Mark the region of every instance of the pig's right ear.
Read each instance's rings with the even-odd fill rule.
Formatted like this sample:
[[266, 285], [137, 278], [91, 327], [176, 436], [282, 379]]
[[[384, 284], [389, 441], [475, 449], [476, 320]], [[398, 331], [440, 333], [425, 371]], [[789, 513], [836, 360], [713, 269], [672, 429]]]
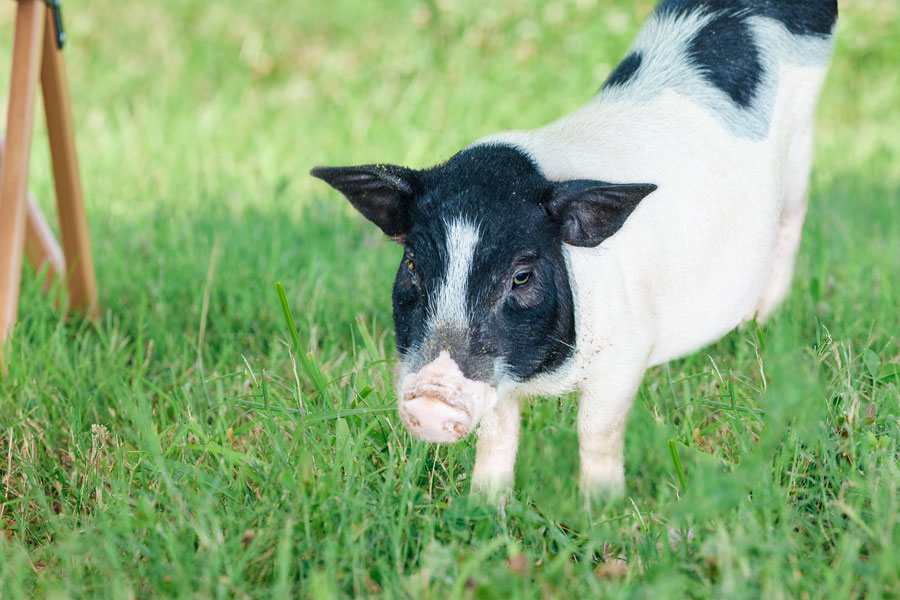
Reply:
[[374, 223], [388, 236], [397, 241], [402, 243], [410, 227], [409, 205], [417, 187], [417, 178], [415, 170], [393, 165], [364, 165], [349, 167], [317, 167], [311, 170], [310, 174], [325, 181], [342, 193], [361, 214]]

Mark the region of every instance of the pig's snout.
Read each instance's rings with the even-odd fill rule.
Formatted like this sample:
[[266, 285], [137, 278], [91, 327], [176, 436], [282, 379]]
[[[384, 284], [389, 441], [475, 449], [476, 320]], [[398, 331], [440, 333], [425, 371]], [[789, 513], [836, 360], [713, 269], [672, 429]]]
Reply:
[[434, 442], [455, 442], [472, 431], [490, 407], [496, 404], [497, 393], [495, 388], [485, 383], [466, 378], [448, 352], [444, 351], [418, 372], [405, 376], [400, 385], [399, 413], [407, 428], [416, 436], [425, 441]]

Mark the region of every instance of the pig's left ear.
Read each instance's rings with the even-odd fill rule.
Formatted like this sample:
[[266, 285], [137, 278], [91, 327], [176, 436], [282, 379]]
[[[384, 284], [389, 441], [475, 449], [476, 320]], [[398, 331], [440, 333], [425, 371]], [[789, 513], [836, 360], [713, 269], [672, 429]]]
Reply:
[[573, 246], [594, 247], [618, 231], [641, 200], [656, 189], [656, 184], [615, 184], [586, 180], [574, 180], [555, 184], [549, 201], [546, 206], [549, 214], [560, 221], [563, 241]]
[[417, 184], [416, 171], [407, 168], [393, 165], [364, 165], [349, 167], [317, 167], [311, 170], [310, 174], [325, 181], [343, 194], [361, 214], [374, 223], [389, 237], [402, 242], [410, 228], [409, 204], [415, 192]]

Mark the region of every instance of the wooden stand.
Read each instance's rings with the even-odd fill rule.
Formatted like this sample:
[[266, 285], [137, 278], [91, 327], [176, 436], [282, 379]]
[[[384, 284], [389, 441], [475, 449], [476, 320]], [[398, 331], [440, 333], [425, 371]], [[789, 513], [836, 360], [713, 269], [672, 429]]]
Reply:
[[[53, 13], [42, 0], [17, 0], [15, 27], [6, 134], [5, 153], [0, 140], [0, 365], [3, 365], [3, 351], [17, 317], [23, 253], [36, 268], [48, 267], [46, 287], [59, 275], [67, 283], [70, 309], [95, 319], [98, 315], [96, 284], [75, 145], [68, 84], [62, 52], [57, 46]], [[49, 141], [62, 243], [62, 253], [37, 206], [27, 194], [27, 182], [37, 85], [39, 72]]]

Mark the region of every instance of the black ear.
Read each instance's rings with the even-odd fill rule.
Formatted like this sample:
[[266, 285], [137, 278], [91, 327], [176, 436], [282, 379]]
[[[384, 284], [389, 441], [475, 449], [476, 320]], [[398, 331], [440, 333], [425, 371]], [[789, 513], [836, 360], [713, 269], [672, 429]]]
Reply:
[[417, 185], [416, 172], [410, 169], [393, 165], [364, 165], [351, 167], [317, 167], [311, 170], [310, 174], [325, 181], [345, 195], [352, 204], [361, 214], [374, 223], [389, 237], [402, 241], [410, 227], [409, 204]]
[[641, 200], [656, 189], [656, 184], [612, 184], [598, 181], [582, 180], [574, 180], [555, 184], [547, 208], [548, 214], [561, 221], [562, 235], [564, 242], [574, 246], [595, 247], [618, 231]]

